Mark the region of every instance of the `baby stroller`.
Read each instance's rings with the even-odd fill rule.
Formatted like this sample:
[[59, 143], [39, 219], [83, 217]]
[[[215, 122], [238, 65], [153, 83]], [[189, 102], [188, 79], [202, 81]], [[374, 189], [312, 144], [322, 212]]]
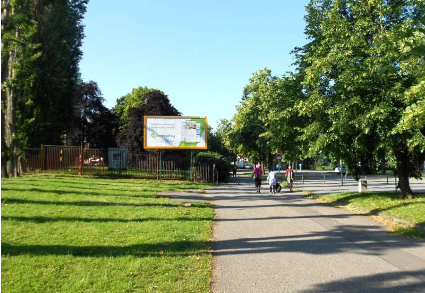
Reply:
[[281, 192], [282, 188], [282, 187], [278, 182], [276, 185], [276, 192], [279, 193]]

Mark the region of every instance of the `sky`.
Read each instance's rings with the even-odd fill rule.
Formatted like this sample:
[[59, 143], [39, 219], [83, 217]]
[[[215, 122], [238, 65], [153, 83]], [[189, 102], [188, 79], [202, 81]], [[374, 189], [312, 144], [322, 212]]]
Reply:
[[266, 67], [272, 70], [273, 75], [280, 76], [293, 69], [294, 56], [289, 53], [296, 47], [306, 44], [304, 32], [305, 23], [304, 19], [306, 0], [226, 0], [122, 0], [90, 0], [84, 20], [85, 30], [85, 37], [82, 48], [83, 58], [80, 64], [80, 70], [84, 81], [92, 80], [97, 82], [109, 108], [113, 107], [119, 97], [131, 92], [133, 88], [144, 86], [161, 90], [169, 97], [171, 104], [185, 116], [207, 116], [210, 126], [215, 128], [220, 119], [231, 119], [236, 112], [235, 106], [240, 103], [243, 91], [253, 73]]

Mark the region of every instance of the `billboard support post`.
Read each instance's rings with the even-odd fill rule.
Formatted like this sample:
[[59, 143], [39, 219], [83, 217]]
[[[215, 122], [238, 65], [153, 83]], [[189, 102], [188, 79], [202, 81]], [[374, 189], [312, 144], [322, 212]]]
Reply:
[[159, 172], [160, 170], [159, 175], [159, 179], [161, 182], [162, 178], [162, 151], [159, 151]]
[[159, 161], [159, 155], [158, 151], [156, 152], [155, 153], [155, 157], [156, 169], [155, 174], [156, 172], [156, 179], [159, 180], [159, 168], [160, 168], [159, 164], [160, 166]]
[[193, 181], [193, 150], [191, 150], [190, 161], [190, 180]]
[[143, 148], [146, 150], [156, 150], [157, 154], [156, 160], [157, 164], [156, 176], [160, 181], [162, 178], [162, 150], [190, 150], [190, 180], [193, 181], [196, 174], [195, 170], [193, 170], [194, 166], [193, 150], [208, 150], [208, 124], [207, 117], [189, 116], [163, 116], [145, 115], [143, 118]]

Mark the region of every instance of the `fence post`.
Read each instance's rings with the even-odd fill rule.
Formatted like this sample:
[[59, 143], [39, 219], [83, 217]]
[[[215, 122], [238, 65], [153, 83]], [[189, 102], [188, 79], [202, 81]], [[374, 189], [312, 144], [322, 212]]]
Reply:
[[326, 182], [325, 176], [327, 175], [323, 175], [324, 177], [324, 185]]
[[63, 168], [63, 150], [64, 149], [60, 148], [60, 154], [59, 159], [60, 167], [59, 165], [61, 171]]
[[45, 159], [45, 148], [43, 144], [41, 144], [40, 155], [40, 167], [41, 173], [45, 168], [45, 163], [44, 165]]
[[304, 175], [302, 175], [302, 184], [304, 184]]
[[82, 176], [83, 169], [82, 164], [83, 166], [83, 145], [81, 145], [79, 149], [80, 150], [79, 159], [79, 169], [78, 176]]

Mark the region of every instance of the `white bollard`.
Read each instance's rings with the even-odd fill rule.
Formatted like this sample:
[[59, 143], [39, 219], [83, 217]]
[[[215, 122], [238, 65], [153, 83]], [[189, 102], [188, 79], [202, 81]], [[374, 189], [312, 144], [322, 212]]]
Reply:
[[358, 186], [358, 191], [359, 193], [363, 192], [367, 192], [367, 180], [361, 179], [360, 181], [359, 179]]

